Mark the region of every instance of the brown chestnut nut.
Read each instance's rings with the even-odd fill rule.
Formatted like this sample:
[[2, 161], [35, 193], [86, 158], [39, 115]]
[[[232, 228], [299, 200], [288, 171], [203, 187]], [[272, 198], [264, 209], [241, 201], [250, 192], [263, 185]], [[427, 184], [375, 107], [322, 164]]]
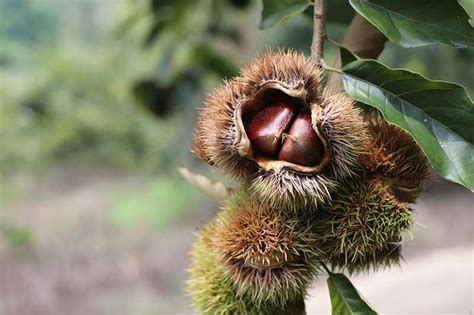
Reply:
[[287, 131], [294, 115], [294, 106], [289, 102], [280, 102], [273, 105], [266, 107], [255, 115], [250, 122], [247, 129], [247, 134], [253, 148], [257, 154], [263, 155], [269, 157], [277, 157], [279, 148], [281, 144], [281, 137], [283, 133]]
[[288, 133], [283, 135], [284, 141], [278, 156], [278, 160], [283, 160], [292, 163], [305, 166], [313, 166], [318, 164], [322, 160], [324, 153], [324, 146], [316, 133], [312, 125], [310, 112], [308, 111], [299, 114], [294, 121]]

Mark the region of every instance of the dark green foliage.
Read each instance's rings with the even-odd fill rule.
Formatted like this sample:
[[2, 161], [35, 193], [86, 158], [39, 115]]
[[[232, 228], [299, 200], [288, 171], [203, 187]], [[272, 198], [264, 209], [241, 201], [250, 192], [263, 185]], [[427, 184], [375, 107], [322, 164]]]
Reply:
[[196, 49], [194, 59], [195, 62], [199, 63], [202, 70], [206, 70], [215, 73], [221, 77], [225, 78], [229, 78], [237, 75], [239, 70], [237, 66], [231, 61], [223, 55], [216, 49], [211, 46], [204, 44], [200, 44]]
[[154, 80], [143, 80], [136, 83], [133, 87], [133, 93], [138, 102], [144, 106], [144, 108], [148, 110], [156, 116], [161, 118], [167, 116], [171, 112], [173, 104], [172, 103], [172, 98], [174, 91], [173, 87], [162, 87], [158, 86]]
[[[228, 22], [229, 8], [223, 1], [210, 0], [206, 1], [190, 1], [186, 0], [170, 1], [152, 0], [150, 4], [151, 9], [146, 17], [150, 22], [150, 26], [144, 37], [144, 45], [151, 50], [158, 48], [161, 52], [158, 56], [156, 69], [152, 80], [145, 83], [141, 80], [134, 83], [134, 92], [142, 104], [158, 117], [165, 117], [174, 107], [186, 105], [187, 100], [175, 98], [180, 95], [178, 90], [180, 86], [192, 84], [199, 89], [209, 76], [228, 77], [237, 74], [237, 68], [235, 62], [228, 57], [220, 45], [215, 44], [220, 41], [226, 45], [239, 45], [240, 35], [236, 25]], [[124, 27], [129, 31], [133, 30], [133, 23]], [[175, 97], [174, 101], [169, 99]]]
[[[408, 47], [419, 46], [436, 43], [444, 43], [459, 47], [473, 46], [474, 30], [472, 26], [472, 6], [469, 1], [408, 0], [398, 1], [374, 0], [351, 0], [350, 2], [355, 9], [376, 26], [393, 42]], [[467, 104], [462, 109], [467, 113], [460, 121], [472, 121], [471, 113], [474, 107], [460, 86], [447, 88], [452, 92], [456, 89], [458, 93], [445, 93], [441, 96], [432, 93], [433, 87], [420, 82], [420, 80], [406, 80], [400, 93], [404, 95], [411, 89], [420, 95], [424, 93], [431, 96], [428, 102], [436, 107], [435, 119], [426, 118], [425, 115], [410, 110], [408, 115], [392, 110], [384, 112], [385, 118], [401, 127], [415, 137], [439, 174], [448, 179], [459, 183], [473, 190], [472, 173], [466, 166], [473, 160], [473, 150], [470, 144], [463, 142], [467, 131], [464, 127], [464, 136], [458, 137], [459, 133], [452, 134], [449, 130], [455, 125], [445, 121], [456, 114], [448, 108], [453, 104]], [[440, 76], [452, 72], [456, 73], [455, 77], [470, 85], [470, 80], [463, 78], [467, 68], [464, 62], [456, 61], [456, 55], [445, 54], [437, 49], [413, 64], [418, 66], [426, 60], [430, 59], [429, 64], [423, 67], [427, 73], [437, 73], [440, 67], [431, 65], [443, 64], [435, 56], [441, 54], [448, 56], [450, 66], [444, 67]], [[264, 8], [262, 14], [263, 21], [279, 22], [302, 12], [298, 6], [305, 6], [302, 1], [277, 2], [273, 1], [263, 1]], [[375, 94], [379, 96], [385, 93], [379, 84], [387, 81], [371, 82], [370, 88], [378, 92], [370, 94], [360, 81], [355, 86], [355, 81], [344, 75], [346, 91], [357, 101], [369, 103], [362, 95], [374, 98]], [[339, 4], [335, 1], [328, 1], [328, 33], [331, 34], [333, 28], [331, 14], [347, 12], [343, 4]], [[428, 130], [431, 122], [435, 125], [427, 132], [432, 134], [421, 141], [419, 137]], [[381, 107], [391, 97], [384, 94], [384, 99], [378, 100]], [[446, 89], [443, 82], [431, 83], [439, 85], [439, 89]], [[461, 56], [471, 54], [469, 50], [459, 52]], [[305, 10], [307, 16], [312, 17], [311, 10]], [[346, 23], [347, 19], [341, 18], [337, 23]], [[454, 143], [461, 143], [459, 147], [453, 150]], [[369, 73], [376, 73], [375, 69], [370, 69]], [[397, 64], [400, 58], [395, 58]], [[291, 27], [290, 23], [284, 26]]]
[[474, 117], [474, 104], [464, 88], [456, 84], [440, 81], [432, 81], [415, 73], [404, 70], [391, 69], [376, 61], [359, 60], [347, 64], [343, 69], [343, 81], [345, 90], [353, 99], [378, 108], [382, 113], [387, 121], [400, 127], [412, 135], [424, 152], [437, 172], [444, 177], [461, 184], [472, 190], [474, 186], [474, 174], [472, 170], [472, 164], [474, 153], [474, 135], [472, 128]]
[[262, 0], [263, 5], [261, 28], [267, 28], [283, 22], [293, 17], [302, 13], [311, 6], [309, 0], [288, 0], [280, 1]]
[[367, 303], [361, 296], [345, 275], [337, 273], [329, 273], [329, 277], [327, 280], [332, 307], [332, 314], [335, 315], [378, 315]]
[[469, 17], [468, 15], [457, 1], [451, 0], [399, 0], [395, 1], [387, 0], [350, 0], [350, 2], [355, 9], [372, 23], [389, 38], [390, 41], [405, 47], [415, 47], [429, 44], [440, 43], [449, 44], [458, 47], [474, 46], [474, 30], [468, 21]]
[[229, 0], [230, 3], [237, 8], [242, 9], [244, 9], [248, 7], [252, 1], [253, 0]]

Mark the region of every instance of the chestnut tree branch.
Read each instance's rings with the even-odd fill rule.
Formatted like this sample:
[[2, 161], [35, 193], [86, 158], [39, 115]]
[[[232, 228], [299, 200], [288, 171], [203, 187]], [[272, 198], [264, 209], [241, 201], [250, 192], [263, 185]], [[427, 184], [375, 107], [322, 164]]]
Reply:
[[326, 36], [325, 26], [326, 16], [326, 6], [327, 8], [326, 0], [314, 0], [314, 13], [313, 17], [314, 21], [313, 28], [313, 35], [311, 49], [311, 56], [316, 65], [320, 66], [323, 55], [324, 43]]
[[[356, 13], [343, 39], [342, 46], [349, 50], [359, 57], [366, 59], [377, 59], [382, 52], [384, 48], [387, 38], [375, 27], [363, 17], [357, 13]], [[333, 93], [338, 93], [343, 91], [340, 74], [336, 73], [332, 73], [328, 75], [327, 88]], [[341, 68], [341, 60], [339, 52], [333, 68]]]

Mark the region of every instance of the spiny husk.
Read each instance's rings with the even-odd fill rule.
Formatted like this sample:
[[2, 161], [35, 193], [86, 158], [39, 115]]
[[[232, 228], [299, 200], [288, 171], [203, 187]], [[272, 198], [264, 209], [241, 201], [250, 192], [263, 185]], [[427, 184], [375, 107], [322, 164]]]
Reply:
[[221, 314], [229, 315], [238, 314], [247, 315], [260, 314], [264, 315], [285, 314], [289, 315], [300, 314], [304, 314], [304, 297], [300, 296], [291, 301], [287, 301], [286, 305], [282, 308], [277, 307], [271, 302], [264, 301], [260, 303], [255, 303], [251, 295], [243, 295], [238, 293], [231, 278], [226, 274], [226, 267], [222, 262], [221, 255], [214, 249], [212, 238], [216, 237], [212, 226], [209, 226], [203, 230], [197, 241], [194, 245], [192, 253], [192, 264], [189, 270], [191, 277], [187, 283], [187, 290], [191, 296], [193, 305], [200, 314]]
[[[224, 82], [222, 86], [208, 97], [197, 124], [195, 153], [205, 161], [238, 177], [249, 181], [250, 190], [265, 202], [287, 209], [314, 208], [330, 199], [331, 192], [337, 188], [342, 180], [353, 176], [359, 171], [360, 157], [365, 151], [368, 137], [361, 113], [350, 98], [342, 94], [332, 96], [320, 90], [320, 72], [309, 59], [303, 55], [290, 50], [286, 51], [281, 50], [276, 52], [269, 52], [251, 62], [237, 78]], [[259, 91], [267, 82], [275, 82], [290, 88], [303, 86], [306, 93], [305, 103], [311, 107], [313, 127], [322, 133], [329, 146], [330, 160], [322, 169], [315, 173], [304, 173], [285, 167], [275, 170], [265, 169], [247, 157], [240, 155], [237, 145], [240, 130], [236, 124], [236, 108]]]
[[255, 304], [268, 303], [281, 307], [285, 306], [287, 302], [305, 294], [308, 285], [316, 275], [318, 265], [318, 251], [316, 247], [316, 236], [307, 218], [302, 214], [273, 208], [254, 199], [245, 193], [235, 197], [217, 219], [215, 225], [215, 236], [213, 240], [214, 247], [221, 255], [223, 263], [226, 267], [225, 274], [233, 283], [239, 295], [250, 297]]
[[409, 134], [397, 126], [387, 123], [381, 115], [375, 111], [371, 111], [367, 116], [367, 125], [370, 132], [371, 138], [368, 145], [367, 156], [364, 160], [366, 169], [368, 170], [369, 176], [382, 179], [389, 184], [391, 192], [400, 200], [406, 202], [414, 202], [427, 179], [430, 177], [431, 171], [430, 164], [425, 155], [420, 148]]
[[390, 194], [388, 185], [378, 180], [369, 180], [351, 184], [333, 199], [332, 204], [317, 213], [312, 220], [317, 220], [316, 231], [320, 237], [320, 241], [317, 246], [324, 252], [324, 257], [333, 267], [346, 269], [350, 272], [355, 272], [372, 268], [386, 267], [398, 263], [400, 258], [400, 249], [403, 232], [408, 231], [412, 225], [411, 212], [405, 203], [400, 202]]
[[195, 137], [195, 147], [194, 151], [200, 158], [217, 167], [227, 171], [240, 178], [248, 176], [258, 170], [257, 164], [240, 156], [234, 146], [237, 133], [235, 121], [235, 112], [239, 103], [257, 93], [263, 83], [276, 80], [292, 85], [298, 85], [301, 81], [304, 85], [304, 89], [308, 92], [308, 101], [314, 102], [319, 93], [320, 77], [321, 73], [305, 56], [290, 50], [286, 51], [280, 50], [274, 53], [269, 51], [262, 56], [257, 58], [241, 71], [241, 75], [233, 79], [224, 81], [218, 89], [208, 95], [198, 119]]

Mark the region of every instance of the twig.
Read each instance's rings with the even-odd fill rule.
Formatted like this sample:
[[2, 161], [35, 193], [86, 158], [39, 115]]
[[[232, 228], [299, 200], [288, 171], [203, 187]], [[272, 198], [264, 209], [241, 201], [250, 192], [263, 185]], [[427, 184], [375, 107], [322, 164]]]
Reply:
[[314, 16], [313, 35], [311, 49], [311, 56], [316, 65], [320, 66], [323, 55], [324, 43], [326, 36], [325, 28], [326, 12], [326, 0], [314, 0]]
[[230, 197], [232, 190], [228, 188], [223, 184], [219, 182], [214, 182], [202, 175], [198, 174], [192, 172], [186, 168], [181, 167], [177, 169], [181, 175], [191, 184], [210, 197], [218, 201], [222, 201]]

